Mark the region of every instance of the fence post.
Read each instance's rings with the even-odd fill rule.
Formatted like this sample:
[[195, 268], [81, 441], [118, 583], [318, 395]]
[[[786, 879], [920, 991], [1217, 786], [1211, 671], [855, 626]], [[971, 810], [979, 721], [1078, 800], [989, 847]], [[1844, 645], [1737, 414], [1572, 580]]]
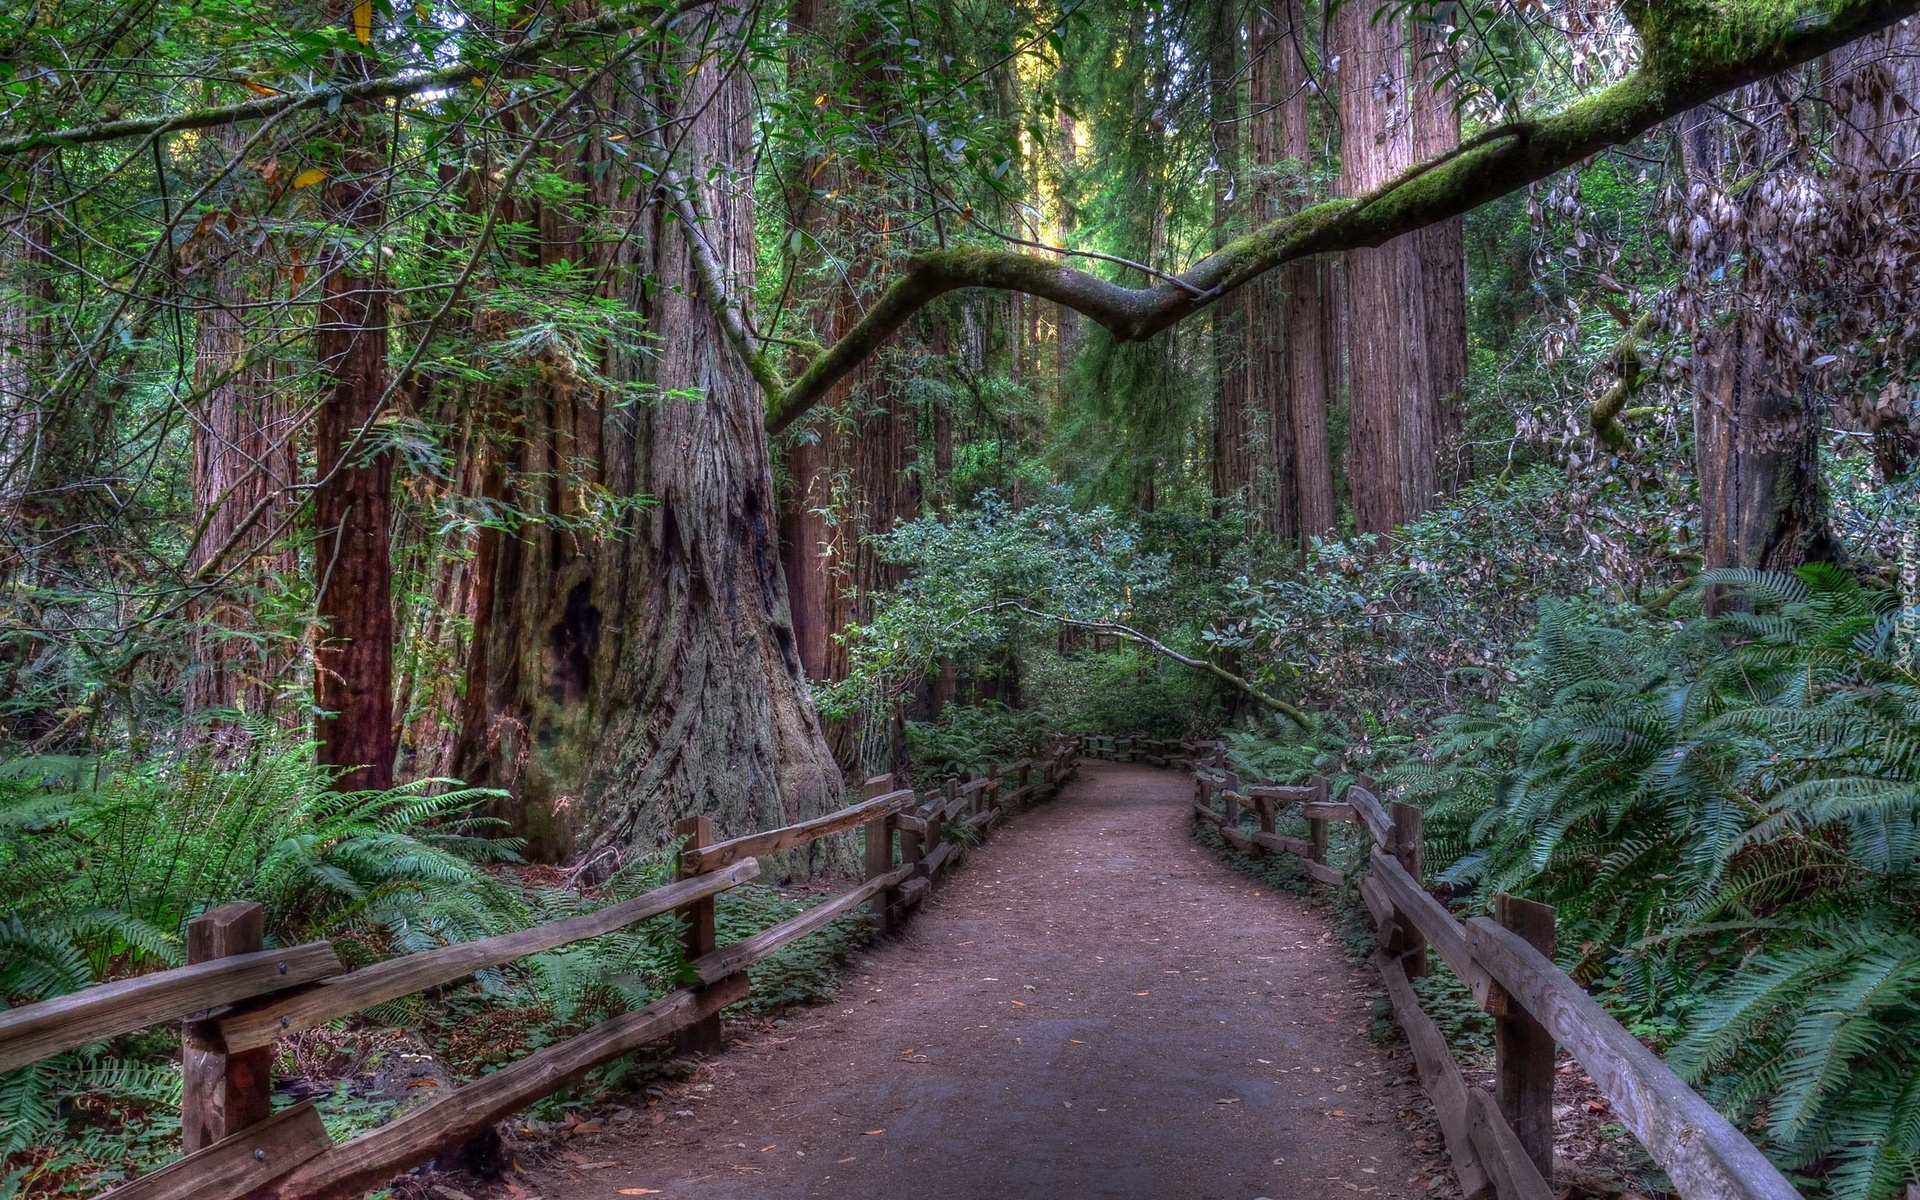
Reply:
[[[1325, 864], [1328, 845], [1328, 820], [1323, 817], [1307, 817], [1311, 850], [1309, 857], [1311, 861]], [[1324, 804], [1328, 801], [1330, 793], [1328, 781], [1324, 775], [1314, 774], [1309, 781], [1313, 791], [1310, 803]]]
[[[1418, 886], [1423, 880], [1423, 814], [1417, 807], [1395, 801], [1391, 810], [1394, 823], [1394, 843], [1390, 850]], [[1398, 923], [1409, 947], [1403, 962], [1409, 978], [1425, 976], [1428, 972], [1425, 940], [1412, 920], [1400, 919]], [[1368, 790], [1378, 795], [1373, 786], [1368, 786]]]
[[1236, 773], [1229, 772], [1224, 775], [1223, 793], [1225, 828], [1238, 829], [1240, 808], [1235, 796], [1240, 793], [1241, 781]]
[[[213, 1021], [189, 1021], [183, 1025], [183, 1149], [190, 1154], [271, 1116], [271, 1078], [274, 1050], [270, 1045], [229, 1055]], [[242, 902], [220, 906], [188, 921], [187, 954], [189, 965], [264, 949], [264, 910], [258, 903]]]
[[[865, 878], [870, 880], [887, 873], [893, 868], [893, 836], [896, 828], [890, 816], [884, 816], [865, 823]], [[898, 892], [890, 889], [873, 897], [873, 912], [879, 932], [885, 934], [893, 929], [893, 911]], [[863, 787], [863, 798], [872, 799], [893, 790], [893, 777], [889, 774], [868, 779]]]
[[[1552, 1109], [1553, 1105], [1555, 1043], [1549, 1032], [1509, 996], [1503, 995], [1492, 1011], [1497, 1013], [1495, 1034], [1497, 1104], [1544, 1180], [1552, 1181], [1553, 1151]], [[1497, 922], [1552, 959], [1555, 943], [1555, 912], [1550, 906], [1503, 894], [1495, 896], [1494, 917]]]
[[[714, 897], [706, 897], [677, 909], [687, 923], [682, 939], [688, 961], [696, 960], [717, 948]], [[683, 1052], [717, 1053], [723, 1046], [722, 1020], [716, 1013], [682, 1030], [675, 1040]], [[674, 826], [674, 835], [682, 850], [709, 846], [715, 841], [711, 817], [700, 815], [679, 819]], [[682, 863], [675, 872], [678, 877], [687, 879], [692, 873]]]
[[[924, 839], [915, 839], [921, 843], [921, 851], [924, 857], [930, 857], [941, 845], [943, 838], [943, 827], [947, 802], [945, 792], [934, 794], [931, 803], [923, 806], [922, 810], [927, 826], [927, 832]], [[920, 873], [930, 879], [932, 875], [923, 867]]]

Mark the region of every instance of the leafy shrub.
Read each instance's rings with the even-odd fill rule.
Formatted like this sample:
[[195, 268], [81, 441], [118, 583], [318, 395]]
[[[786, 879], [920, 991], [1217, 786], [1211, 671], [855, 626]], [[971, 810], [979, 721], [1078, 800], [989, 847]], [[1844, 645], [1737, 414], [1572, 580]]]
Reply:
[[1811, 565], [1791, 575], [1725, 571], [1704, 578], [1750, 607], [1660, 630], [1595, 622], [1567, 606], [1543, 600], [1534, 655], [1525, 672], [1531, 702], [1450, 720], [1426, 775], [1408, 773], [1429, 797], [1454, 780], [1485, 805], [1467, 830], [1468, 849], [1443, 875], [1483, 896], [1506, 890], [1557, 906], [1565, 964], [1639, 1027], [1678, 1031], [1674, 1062], [1737, 1118], [1750, 1121], [1782, 1165], [1817, 1172], [1835, 1198], [1881, 1200], [1920, 1175], [1920, 946], [1910, 933], [1920, 922], [1920, 677], [1912, 668], [1910, 613], [1839, 568]]
[[[277, 745], [266, 727], [254, 730], [254, 749], [238, 764], [223, 765], [210, 745], [140, 762], [32, 759], [0, 768], [0, 999], [9, 1005], [46, 999], [107, 979], [184, 962], [185, 922], [204, 910], [232, 900], [256, 900], [267, 908], [270, 937], [279, 944], [329, 937], [348, 961], [364, 961], [519, 927], [528, 912], [517, 892], [483, 867], [516, 858], [516, 843], [487, 836], [490, 822], [468, 815], [485, 793], [429, 781], [388, 791], [337, 794], [307, 745]], [[15, 1155], [60, 1131], [67, 1157], [108, 1163], [140, 1159], [130, 1143], [158, 1151], [177, 1130], [178, 1071], [150, 1060], [163, 1050], [151, 1032], [58, 1055], [0, 1077], [0, 1157]], [[120, 1113], [111, 1130], [85, 1122], [63, 1129], [65, 1118], [79, 1111]]]

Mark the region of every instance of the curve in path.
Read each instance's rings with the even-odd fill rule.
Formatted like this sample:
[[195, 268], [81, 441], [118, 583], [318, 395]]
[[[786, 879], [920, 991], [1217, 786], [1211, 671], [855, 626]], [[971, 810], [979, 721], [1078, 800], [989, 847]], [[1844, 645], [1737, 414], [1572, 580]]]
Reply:
[[705, 1068], [694, 1099], [657, 1104], [524, 1180], [534, 1193], [562, 1200], [653, 1194], [668, 1200], [963, 1198], [1157, 1197], [1229, 1200], [1431, 1196], [1436, 1185], [1403, 1115], [1411, 1092], [1402, 1066], [1369, 1040], [1371, 980], [1345, 959], [1321, 915], [1230, 870], [1187, 834], [1190, 781], [1175, 772], [1089, 761], [1057, 800], [1015, 818], [928, 899], [900, 937], [874, 946], [851, 966], [838, 1002], [746, 1034]]

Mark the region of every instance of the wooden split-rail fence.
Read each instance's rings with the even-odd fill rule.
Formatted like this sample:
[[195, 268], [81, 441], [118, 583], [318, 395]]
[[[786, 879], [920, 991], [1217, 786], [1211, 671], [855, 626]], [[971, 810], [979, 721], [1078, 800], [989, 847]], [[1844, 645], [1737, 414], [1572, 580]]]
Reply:
[[[1380, 933], [1380, 947], [1373, 956], [1433, 1107], [1464, 1195], [1509, 1200], [1553, 1200], [1553, 1094], [1556, 1052], [1562, 1047], [1583, 1066], [1617, 1117], [1667, 1175], [1681, 1200], [1798, 1200], [1800, 1194], [1746, 1137], [1553, 963], [1555, 917], [1551, 907], [1508, 895], [1495, 896], [1491, 916], [1460, 920], [1423, 885], [1422, 810], [1383, 799], [1381, 787], [1362, 775], [1335, 801], [1321, 775], [1302, 786], [1248, 785], [1226, 767], [1221, 743], [1089, 736], [1080, 740], [1083, 756], [1180, 767], [1193, 773], [1193, 817], [1212, 823], [1229, 843], [1246, 852], [1292, 854], [1313, 880], [1342, 887], [1349, 876], [1327, 862], [1329, 821], [1364, 826], [1370, 845], [1351, 876]], [[1436, 1024], [1422, 1009], [1409, 979], [1427, 974], [1429, 952], [1437, 953], [1495, 1022], [1495, 1087], [1492, 1093], [1466, 1082]], [[1277, 819], [1299, 813], [1310, 832], [1305, 840], [1276, 832]], [[1257, 818], [1258, 830], [1244, 828], [1249, 816]]]
[[[974, 839], [952, 836], [963, 826], [982, 833], [1011, 812], [1054, 795], [1078, 765], [1074, 745], [1063, 740], [1046, 753], [919, 796], [885, 776], [868, 781], [860, 803], [796, 825], [716, 842], [709, 817], [679, 821], [678, 878], [664, 887], [593, 912], [478, 941], [450, 945], [346, 972], [329, 942], [266, 949], [261, 906], [240, 902], [213, 909], [188, 923], [188, 966], [112, 982], [0, 1013], [0, 1073], [88, 1044], [182, 1019], [183, 1158], [102, 1194], [120, 1200], [339, 1200], [360, 1195], [454, 1147], [608, 1062], [672, 1036], [687, 1050], [719, 1050], [721, 1011], [747, 997], [751, 965], [867, 903], [883, 932], [896, 926]], [[271, 1110], [275, 1040], [426, 989], [456, 984], [479, 971], [668, 914], [682, 917], [691, 984], [410, 1109], [385, 1125], [345, 1142], [333, 1142], [312, 1102]], [[865, 876], [858, 887], [741, 941], [715, 945], [715, 896], [759, 875], [759, 858], [863, 827]]]

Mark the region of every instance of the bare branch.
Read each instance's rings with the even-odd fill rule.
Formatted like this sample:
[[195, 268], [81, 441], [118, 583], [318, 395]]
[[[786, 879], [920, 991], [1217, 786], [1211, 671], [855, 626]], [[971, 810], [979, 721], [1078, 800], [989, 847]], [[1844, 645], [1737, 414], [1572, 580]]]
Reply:
[[0, 158], [43, 147], [72, 146], [228, 126], [302, 110], [336, 107], [469, 85], [474, 79], [495, 76], [501, 67], [530, 64], [551, 53], [628, 31], [659, 30], [678, 16], [712, 0], [680, 0], [662, 10], [657, 3], [629, 5], [594, 19], [563, 26], [547, 36], [508, 47], [496, 55], [466, 57], [450, 65], [425, 71], [416, 69], [346, 84], [298, 92], [284, 92], [232, 105], [192, 109], [177, 113], [100, 122], [63, 129], [0, 138]]

